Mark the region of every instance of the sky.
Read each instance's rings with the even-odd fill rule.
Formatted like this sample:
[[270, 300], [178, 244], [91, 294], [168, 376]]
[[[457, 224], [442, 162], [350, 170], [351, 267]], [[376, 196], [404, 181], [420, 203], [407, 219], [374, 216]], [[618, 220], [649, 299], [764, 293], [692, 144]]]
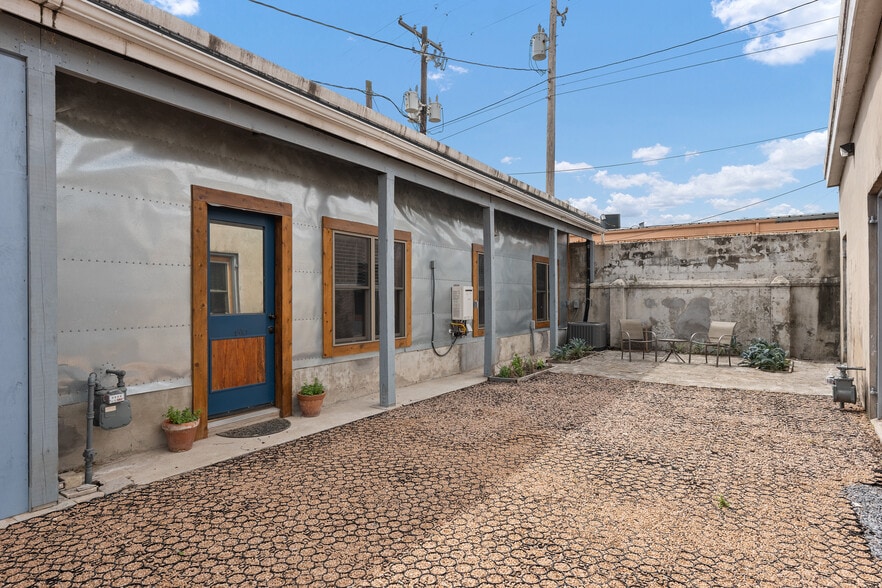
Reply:
[[[555, 152], [555, 196], [592, 215], [620, 214], [622, 227], [644, 226], [838, 212], [838, 191], [824, 187], [823, 168], [840, 0], [558, 0], [558, 17]], [[546, 61], [532, 61], [529, 41], [540, 26], [549, 32], [550, 0], [409, 0], [306, 2], [290, 0], [150, 0], [154, 4], [203, 29], [362, 104], [367, 79], [372, 83], [373, 109], [401, 123], [410, 124], [402, 113], [404, 92], [420, 85], [419, 39], [398, 20], [418, 31], [427, 26], [429, 39], [443, 48], [442, 68], [429, 61], [428, 96], [442, 103], [442, 122], [428, 125], [428, 136], [544, 191], [545, 187], [547, 92]]]

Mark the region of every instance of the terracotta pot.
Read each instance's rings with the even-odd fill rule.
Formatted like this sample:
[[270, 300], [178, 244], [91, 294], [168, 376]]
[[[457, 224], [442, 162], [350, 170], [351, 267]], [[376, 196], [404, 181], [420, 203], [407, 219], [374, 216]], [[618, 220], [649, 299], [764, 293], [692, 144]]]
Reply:
[[168, 449], [173, 452], [177, 452], [186, 451], [191, 449], [195, 441], [199, 424], [199, 420], [180, 424], [174, 424], [165, 419], [161, 426], [166, 436]]
[[314, 395], [302, 395], [298, 393], [297, 395], [302, 416], [307, 417], [314, 417], [319, 415], [325, 395], [324, 391], [322, 394]]

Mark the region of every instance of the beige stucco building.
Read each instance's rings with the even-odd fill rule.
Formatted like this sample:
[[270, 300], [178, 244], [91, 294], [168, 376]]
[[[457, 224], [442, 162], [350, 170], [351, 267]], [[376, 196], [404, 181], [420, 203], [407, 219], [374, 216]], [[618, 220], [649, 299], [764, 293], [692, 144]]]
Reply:
[[840, 191], [841, 270], [842, 360], [850, 366], [863, 367], [866, 371], [853, 371], [860, 401], [864, 402], [871, 419], [881, 414], [878, 394], [880, 365], [878, 348], [880, 335], [879, 294], [880, 241], [878, 219], [882, 210], [880, 199], [882, 186], [882, 58], [879, 50], [882, 4], [877, 0], [843, 0], [840, 18], [840, 29], [834, 69], [825, 175], [829, 187], [838, 186]]

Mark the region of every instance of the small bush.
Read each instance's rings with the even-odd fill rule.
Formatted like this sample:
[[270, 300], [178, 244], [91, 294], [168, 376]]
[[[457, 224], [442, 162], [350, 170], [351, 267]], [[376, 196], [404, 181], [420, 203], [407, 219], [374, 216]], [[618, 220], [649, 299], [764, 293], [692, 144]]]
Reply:
[[549, 366], [545, 360], [541, 358], [537, 359], [530, 357], [524, 358], [515, 353], [510, 363], [500, 366], [497, 372], [496, 376], [502, 378], [518, 378], [543, 370], [548, 369]]
[[556, 347], [552, 352], [551, 356], [554, 361], [572, 361], [584, 357], [593, 351], [593, 347], [587, 344], [585, 340], [577, 338], [569, 340], [565, 345]]
[[751, 367], [766, 371], [785, 371], [789, 369], [789, 362], [786, 357], [786, 352], [777, 343], [769, 342], [763, 339], [753, 339], [741, 355], [743, 359], [739, 365]]

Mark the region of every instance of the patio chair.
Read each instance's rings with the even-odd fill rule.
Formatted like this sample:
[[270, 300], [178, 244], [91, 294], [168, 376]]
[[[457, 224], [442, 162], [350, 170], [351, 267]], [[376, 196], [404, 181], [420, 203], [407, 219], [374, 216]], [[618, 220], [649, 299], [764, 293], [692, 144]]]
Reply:
[[705, 357], [706, 363], [708, 363], [708, 354], [714, 349], [716, 358], [716, 366], [719, 367], [719, 360], [720, 354], [725, 348], [729, 366], [731, 366], [731, 350], [727, 348], [732, 347], [735, 341], [735, 337], [734, 332], [737, 322], [731, 322], [711, 321], [707, 334], [697, 333], [693, 333], [690, 338], [689, 355], [689, 362], [690, 364], [694, 346], [696, 346], [702, 349]]
[[656, 362], [658, 359], [658, 352], [657, 339], [655, 333], [649, 328], [645, 328], [640, 320], [626, 319], [620, 319], [621, 335], [621, 357], [624, 358], [624, 354], [626, 347], [629, 355], [629, 361], [632, 361], [632, 350], [640, 350], [644, 359], [645, 353], [650, 350], [654, 350]]

